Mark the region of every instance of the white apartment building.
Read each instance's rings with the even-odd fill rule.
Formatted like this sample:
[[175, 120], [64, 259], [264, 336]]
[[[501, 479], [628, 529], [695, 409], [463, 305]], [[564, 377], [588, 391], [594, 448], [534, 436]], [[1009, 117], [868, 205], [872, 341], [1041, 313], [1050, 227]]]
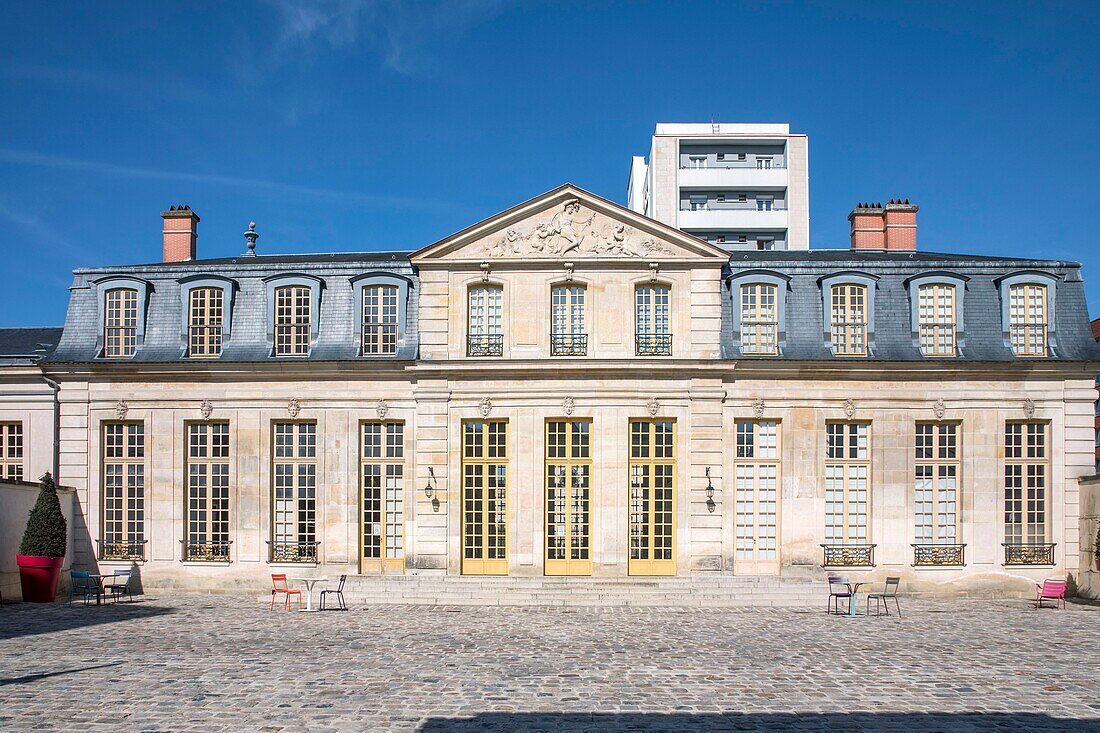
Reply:
[[653, 136], [649, 157], [633, 157], [628, 188], [628, 208], [729, 250], [804, 250], [809, 248], [808, 171], [808, 143], [806, 134], [791, 134], [789, 124], [765, 123], [658, 123]]

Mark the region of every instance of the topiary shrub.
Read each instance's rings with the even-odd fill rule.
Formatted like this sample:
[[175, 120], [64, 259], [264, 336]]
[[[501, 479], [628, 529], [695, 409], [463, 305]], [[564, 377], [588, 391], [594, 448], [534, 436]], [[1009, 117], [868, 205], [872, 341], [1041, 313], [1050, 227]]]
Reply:
[[54, 558], [64, 557], [66, 553], [67, 537], [67, 524], [61, 509], [56, 487], [51, 474], [47, 472], [41, 479], [39, 492], [35, 505], [30, 513], [27, 525], [20, 545], [19, 554], [27, 556], [42, 556]]

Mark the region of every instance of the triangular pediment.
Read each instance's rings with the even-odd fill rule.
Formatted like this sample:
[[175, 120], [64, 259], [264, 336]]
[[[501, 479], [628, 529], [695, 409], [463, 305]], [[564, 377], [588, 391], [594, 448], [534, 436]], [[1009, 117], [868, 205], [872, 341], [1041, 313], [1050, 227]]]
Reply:
[[569, 184], [560, 187], [478, 223], [416, 252], [411, 258], [414, 264], [423, 265], [435, 261], [464, 262], [470, 261], [547, 260], [575, 261], [621, 259], [668, 261], [705, 259], [720, 262], [728, 260], [728, 253], [703, 241]]

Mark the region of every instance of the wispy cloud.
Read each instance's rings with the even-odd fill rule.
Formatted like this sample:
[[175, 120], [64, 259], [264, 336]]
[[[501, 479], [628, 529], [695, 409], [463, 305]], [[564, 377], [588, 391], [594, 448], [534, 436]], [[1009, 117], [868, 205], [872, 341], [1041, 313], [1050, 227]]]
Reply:
[[334, 49], [361, 44], [377, 52], [386, 68], [403, 75], [418, 75], [430, 69], [434, 62], [432, 51], [442, 40], [459, 35], [477, 23], [493, 16], [501, 6], [500, 0], [425, 0], [418, 2], [403, 0], [320, 0], [306, 4], [293, 0], [266, 0], [277, 11], [280, 35], [274, 50], [281, 56], [297, 51], [315, 55], [319, 46]]
[[[8, 221], [25, 231], [38, 241], [49, 245], [55, 248], [61, 248], [72, 254], [78, 253], [82, 250], [78, 245], [43, 222], [38, 218], [27, 213], [26, 209], [9, 206], [4, 199], [0, 199], [0, 218]], [[13, 266], [23, 258], [15, 258], [14, 257]]]
[[306, 196], [372, 206], [386, 206], [418, 209], [422, 210], [427, 206], [437, 209], [460, 211], [464, 208], [452, 203], [427, 201], [423, 199], [354, 192], [212, 173], [192, 172], [130, 166], [5, 148], [0, 148], [0, 163], [82, 171], [96, 175], [135, 179], [182, 181], [218, 186], [240, 188], [290, 196]]

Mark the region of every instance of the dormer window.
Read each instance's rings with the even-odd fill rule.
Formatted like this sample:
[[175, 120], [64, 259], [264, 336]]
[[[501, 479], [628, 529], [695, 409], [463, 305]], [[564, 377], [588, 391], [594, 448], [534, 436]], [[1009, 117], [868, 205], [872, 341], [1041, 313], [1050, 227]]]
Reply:
[[956, 311], [955, 286], [947, 283], [930, 283], [919, 286], [917, 303], [918, 341], [923, 356], [956, 356]]
[[103, 356], [107, 358], [132, 358], [136, 349], [139, 317], [138, 308], [138, 290], [129, 288], [114, 288], [106, 291], [104, 297], [104, 317]]
[[390, 285], [367, 285], [362, 288], [362, 355], [391, 355], [396, 353], [398, 337], [398, 287]]
[[867, 286], [859, 284], [840, 284], [830, 287], [830, 333], [834, 354], [838, 356], [867, 356], [867, 336], [868, 330], [867, 307]]
[[1041, 357], [1047, 355], [1047, 286], [1035, 283], [1023, 283], [1009, 286], [1009, 332], [1012, 349], [1015, 355], [1021, 357]]
[[733, 319], [733, 341], [739, 345], [742, 356], [776, 356], [780, 354], [785, 342], [785, 299], [790, 276], [774, 271], [761, 269], [736, 272], [729, 279], [729, 286]]
[[216, 287], [196, 287], [189, 290], [188, 317], [188, 356], [196, 358], [206, 358], [220, 356], [223, 335], [224, 307], [224, 289]]
[[309, 354], [312, 311], [311, 304], [310, 288], [302, 285], [290, 285], [275, 288], [274, 356], [303, 356]]

